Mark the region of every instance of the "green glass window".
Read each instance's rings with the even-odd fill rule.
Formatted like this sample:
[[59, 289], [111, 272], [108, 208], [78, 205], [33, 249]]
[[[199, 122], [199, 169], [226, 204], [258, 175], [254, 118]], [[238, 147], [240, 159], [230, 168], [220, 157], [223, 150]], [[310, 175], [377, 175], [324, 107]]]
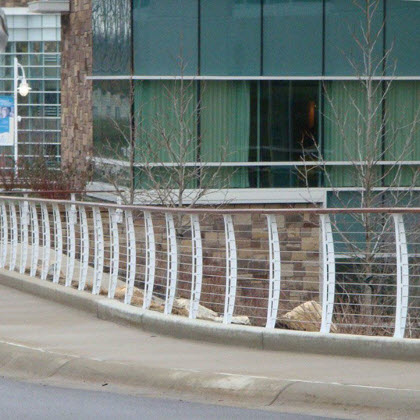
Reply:
[[97, 156], [124, 160], [128, 158], [127, 152], [129, 143], [130, 131], [130, 112], [129, 81], [102, 80], [104, 81], [95, 81], [93, 85], [93, 137], [95, 152]]
[[[261, 83], [260, 118], [260, 160], [267, 162], [282, 161], [286, 162], [306, 160], [313, 160], [316, 155], [315, 144], [318, 138], [319, 86], [318, 82], [292, 82], [270, 81]], [[260, 170], [260, 187], [297, 187], [299, 183], [299, 174], [294, 166], [286, 167], [265, 167]], [[307, 180], [312, 184], [317, 185], [318, 174], [314, 170], [309, 176], [314, 179]]]
[[[420, 161], [420, 81], [394, 81], [391, 85], [387, 99], [386, 129], [387, 143], [385, 159], [393, 161]], [[418, 167], [403, 166], [401, 171], [392, 171], [388, 178], [388, 182], [393, 184], [398, 183], [405, 186], [409, 186], [413, 185], [413, 180]], [[417, 184], [420, 184], [420, 180], [416, 179]]]
[[[188, 81], [143, 81], [135, 83], [135, 102], [137, 133], [137, 153], [136, 160], [141, 162], [145, 158], [153, 159], [157, 162], [196, 162], [197, 138], [197, 87], [196, 82]], [[185, 156], [180, 156], [185, 153]]]
[[389, 68], [390, 73], [395, 69], [394, 73], [398, 75], [411, 76], [420, 76], [420, 56], [419, 52], [420, 40], [420, 2], [412, 2], [401, 0], [393, 0], [387, 2], [387, 34], [386, 39], [387, 48], [391, 50]]
[[[198, 152], [197, 119], [197, 83], [193, 81], [178, 80], [166, 81], [139, 81], [135, 83], [135, 108], [136, 136], [135, 159], [137, 163], [152, 162], [157, 163], [156, 167], [145, 170], [140, 166], [136, 170], [135, 180], [137, 188], [155, 189], [162, 186], [170, 186], [170, 188], [179, 188], [179, 183], [186, 183], [188, 189], [197, 187], [197, 181], [191, 169], [183, 167], [184, 163], [197, 162]], [[170, 166], [171, 163], [179, 164], [179, 167]]]
[[[246, 81], [213, 81], [205, 83], [202, 96], [201, 117], [202, 140], [201, 151], [203, 161], [212, 162], [223, 160], [231, 162], [247, 162], [249, 159], [249, 153], [251, 141], [251, 93], [250, 82]], [[223, 149], [227, 149], [224, 157], [223, 155]]]
[[[251, 123], [251, 82], [245, 81], [217, 81], [204, 83], [203, 88], [201, 107], [201, 161], [206, 162], [249, 162], [251, 145], [253, 141]], [[230, 186], [244, 188], [249, 186], [248, 168], [229, 167], [219, 170], [219, 177], [229, 181]]]
[[93, 71], [94, 75], [126, 75], [131, 74], [131, 4], [129, 0], [93, 0], [92, 5], [93, 54]]
[[[325, 160], [330, 161], [344, 161], [358, 160], [358, 150], [360, 151], [359, 131], [362, 129], [366, 98], [364, 91], [359, 82], [328, 82], [325, 86], [325, 96], [324, 135], [323, 142], [324, 148], [323, 152]], [[326, 178], [326, 186], [333, 186], [355, 186], [357, 174], [351, 166], [336, 166], [332, 167], [327, 167], [328, 171]], [[360, 112], [356, 111], [360, 108]], [[353, 107], [351, 103], [355, 104]]]
[[[345, 162], [360, 161], [361, 159], [393, 161], [420, 161], [420, 126], [417, 121], [420, 114], [420, 81], [393, 81], [386, 96], [385, 101], [381, 103], [381, 96], [386, 89], [385, 82], [377, 85], [376, 99], [374, 104], [375, 116], [372, 127], [372, 132], [368, 137], [366, 131], [367, 99], [367, 90], [358, 82], [329, 82], [326, 86], [326, 94], [324, 124], [324, 156], [327, 161], [340, 161]], [[381, 171], [378, 167], [376, 179], [371, 181], [377, 186], [382, 186], [381, 173], [388, 175], [382, 180], [385, 185], [400, 185], [407, 186], [412, 185], [414, 173], [418, 168], [403, 165], [401, 170], [392, 170], [392, 166], [387, 165]], [[326, 184], [341, 187], [351, 187], [359, 184], [358, 178], [360, 171], [356, 170], [354, 164], [346, 166], [329, 167]]]
[[264, 33], [264, 56], [263, 71], [264, 75], [322, 75], [322, 49], [323, 9], [322, 0], [315, 0], [303, 2], [299, 0], [264, 1], [263, 23]]
[[303, 148], [309, 152], [318, 136], [318, 106], [319, 86], [318, 82], [293, 82], [271, 81], [262, 83], [261, 90], [261, 161], [297, 161], [301, 160]]
[[[388, 139], [383, 137], [383, 104], [381, 100], [382, 88], [380, 84], [374, 84], [374, 99], [372, 103], [372, 118], [370, 126], [370, 133], [368, 133], [368, 127], [366, 118], [368, 114], [368, 93], [364, 84], [357, 81], [347, 81], [345, 82], [330, 82], [325, 85], [324, 137], [324, 157], [326, 161], [358, 162], [364, 160], [372, 161], [383, 160], [383, 151], [386, 146]], [[329, 166], [326, 181], [326, 186], [353, 187], [360, 184], [360, 171], [355, 169], [355, 165], [351, 164], [346, 166]], [[378, 167], [378, 171], [371, 182], [377, 186], [381, 186], [380, 172]]]
[[198, 0], [134, 0], [133, 4], [134, 24], [134, 69], [136, 75], [197, 75], [198, 57]]
[[[362, 75], [367, 73], [364, 67], [362, 50], [357, 44], [356, 39], [362, 40], [362, 29], [366, 31], [366, 17], [358, 7], [350, 0], [329, 0], [326, 2], [325, 31], [325, 74], [334, 76], [347, 75], [357, 76]], [[370, 9], [373, 14], [372, 20], [372, 39], [376, 38], [373, 56], [376, 65], [382, 59], [383, 38], [383, 33], [381, 30], [384, 16], [383, 7], [383, 3], [379, 2], [378, 7]], [[365, 1], [359, 3], [364, 7]]]
[[206, 75], [242, 76], [247, 75], [251, 76], [260, 75], [261, 31], [261, 0], [249, 0], [245, 2], [238, 0], [201, 0], [201, 74]]

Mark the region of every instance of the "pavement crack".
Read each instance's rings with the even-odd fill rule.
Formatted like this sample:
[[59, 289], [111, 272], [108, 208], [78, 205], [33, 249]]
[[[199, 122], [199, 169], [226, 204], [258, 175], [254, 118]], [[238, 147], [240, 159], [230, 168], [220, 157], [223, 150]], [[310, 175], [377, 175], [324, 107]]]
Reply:
[[282, 388], [279, 391], [270, 403], [267, 405], [268, 407], [273, 405], [276, 402], [283, 392], [287, 390], [288, 388], [297, 383], [296, 381], [294, 382], [292, 382], [286, 385]]

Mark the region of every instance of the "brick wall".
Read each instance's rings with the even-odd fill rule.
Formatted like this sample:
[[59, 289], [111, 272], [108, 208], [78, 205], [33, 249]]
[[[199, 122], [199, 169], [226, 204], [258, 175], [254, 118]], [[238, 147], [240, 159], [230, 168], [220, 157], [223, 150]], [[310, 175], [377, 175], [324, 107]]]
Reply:
[[91, 0], [71, 0], [71, 13], [62, 17], [62, 142], [62, 161], [64, 166], [69, 165], [82, 169], [86, 166], [86, 159], [92, 151], [92, 82], [86, 79], [92, 72], [92, 37], [91, 14]]

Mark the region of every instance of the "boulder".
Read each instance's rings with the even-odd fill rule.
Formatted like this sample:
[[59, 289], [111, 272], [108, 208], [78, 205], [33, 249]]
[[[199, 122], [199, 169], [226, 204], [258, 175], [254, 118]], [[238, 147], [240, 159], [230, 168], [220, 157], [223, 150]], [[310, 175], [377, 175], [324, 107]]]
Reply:
[[[322, 318], [322, 307], [317, 301], [308, 301], [303, 303], [284, 315], [278, 318], [277, 323], [278, 326], [285, 326], [290, 329], [295, 330], [304, 331], [319, 332]], [[338, 332], [336, 327], [333, 323], [331, 326], [331, 332]]]
[[[223, 323], [223, 317], [220, 317], [218, 313], [204, 306], [200, 305], [199, 304], [198, 309], [197, 319], [207, 320], [219, 323]], [[176, 307], [181, 308], [187, 312], [189, 317], [190, 299], [179, 298], [175, 299], [174, 308]], [[243, 325], [251, 325], [249, 318], [246, 316], [237, 316], [232, 318], [232, 324]]]
[[[214, 321], [218, 317], [218, 313], [208, 308], [198, 304], [198, 308], [197, 319], [208, 320]], [[187, 316], [189, 316], [190, 304], [191, 301], [189, 299], [181, 298], [177, 298], [174, 303], [174, 307], [180, 308], [186, 311], [187, 312]]]
[[[133, 292], [131, 303], [134, 306], [143, 306], [143, 299], [144, 295], [143, 291], [136, 287], [134, 287]], [[164, 301], [153, 295], [150, 309], [157, 310], [161, 309], [162, 313], [164, 306]], [[115, 299], [124, 300], [126, 292], [126, 287], [117, 287], [115, 293]]]

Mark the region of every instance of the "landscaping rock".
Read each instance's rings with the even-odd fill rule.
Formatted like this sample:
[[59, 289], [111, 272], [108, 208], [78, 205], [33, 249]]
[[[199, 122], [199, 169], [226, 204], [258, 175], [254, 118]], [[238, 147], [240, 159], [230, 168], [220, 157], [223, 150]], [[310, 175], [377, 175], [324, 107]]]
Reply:
[[[223, 317], [220, 317], [218, 313], [204, 306], [200, 305], [199, 304], [198, 309], [197, 319], [207, 320], [215, 322], [222, 323], [223, 321]], [[189, 317], [190, 300], [188, 299], [179, 298], [175, 300], [174, 307], [177, 306], [187, 311]], [[237, 316], [232, 318], [232, 324], [243, 325], [251, 325], [250, 319], [246, 316]]]
[[[208, 308], [198, 304], [198, 308], [197, 319], [208, 320], [214, 321], [218, 317], [218, 313]], [[181, 308], [186, 311], [187, 311], [187, 316], [189, 316], [190, 304], [191, 301], [189, 299], [179, 298], [175, 299], [174, 306], [180, 308]]]
[[[322, 307], [317, 301], [308, 301], [298, 306], [278, 319], [276, 326], [285, 326], [290, 329], [294, 330], [305, 331], [319, 332], [322, 318]], [[331, 332], [338, 332], [336, 327], [333, 323], [331, 326]]]

